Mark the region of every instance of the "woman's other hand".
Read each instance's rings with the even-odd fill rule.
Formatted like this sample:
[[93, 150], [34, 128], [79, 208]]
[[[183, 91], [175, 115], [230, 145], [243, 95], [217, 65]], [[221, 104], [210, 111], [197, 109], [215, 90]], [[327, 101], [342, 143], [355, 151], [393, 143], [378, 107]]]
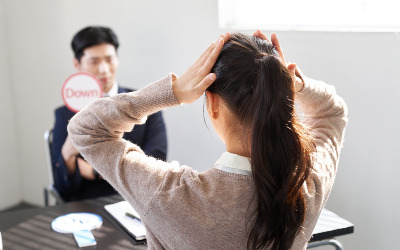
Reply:
[[285, 66], [286, 66], [291, 73], [292, 77], [294, 80], [294, 88], [296, 92], [300, 92], [304, 85], [304, 83], [300, 71], [294, 63], [287, 64], [283, 52], [276, 34], [272, 32], [271, 39], [270, 41], [260, 30], [256, 30], [253, 34], [253, 36], [255, 36], [267, 41], [273, 45], [277, 51], [280, 56], [280, 58]]
[[175, 80], [173, 82], [172, 88], [175, 96], [179, 103], [191, 103], [198, 99], [205, 91], [216, 79], [216, 75], [210, 72], [216, 61], [223, 46], [230, 38], [230, 33], [227, 33], [219, 38], [216, 43], [211, 44], [208, 48], [184, 74]]

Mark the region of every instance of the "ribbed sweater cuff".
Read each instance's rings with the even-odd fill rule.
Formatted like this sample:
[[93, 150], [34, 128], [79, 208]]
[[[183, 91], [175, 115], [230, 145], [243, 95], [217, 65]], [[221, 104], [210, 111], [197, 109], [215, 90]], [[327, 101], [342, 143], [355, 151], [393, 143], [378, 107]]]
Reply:
[[316, 87], [316, 80], [314, 80], [303, 75], [302, 76], [304, 84], [303, 88], [298, 92], [296, 94], [296, 99], [300, 101], [304, 98], [306, 98], [313, 95], [314, 94], [314, 90]]
[[135, 92], [129, 93], [130, 96], [134, 96], [137, 98], [141, 99], [142, 104], [146, 104], [141, 106], [141, 112], [140, 117], [147, 116], [160, 110], [170, 107], [180, 105], [174, 94], [172, 88], [172, 81], [177, 78], [173, 73], [169, 73], [168, 75], [150, 84]]

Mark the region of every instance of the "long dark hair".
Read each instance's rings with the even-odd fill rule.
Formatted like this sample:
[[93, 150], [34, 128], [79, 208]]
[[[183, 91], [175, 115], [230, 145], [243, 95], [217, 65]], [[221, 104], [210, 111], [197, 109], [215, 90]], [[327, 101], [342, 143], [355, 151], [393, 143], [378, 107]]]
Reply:
[[224, 46], [215, 65], [211, 71], [217, 74], [217, 79], [207, 90], [220, 96], [237, 118], [243, 129], [243, 142], [246, 147], [251, 139], [251, 146], [247, 148], [251, 157], [251, 167], [256, 191], [255, 195], [257, 206], [252, 218], [254, 223], [251, 227], [247, 243], [247, 249], [263, 249], [269, 247], [273, 249], [289, 249], [300, 230], [305, 218], [306, 208], [305, 200], [301, 188], [312, 168], [312, 153], [314, 149], [314, 144], [306, 129], [299, 123], [294, 110], [294, 92], [293, 80], [288, 70], [283, 64], [273, 45], [257, 37], [240, 34], [232, 34], [231, 38]]

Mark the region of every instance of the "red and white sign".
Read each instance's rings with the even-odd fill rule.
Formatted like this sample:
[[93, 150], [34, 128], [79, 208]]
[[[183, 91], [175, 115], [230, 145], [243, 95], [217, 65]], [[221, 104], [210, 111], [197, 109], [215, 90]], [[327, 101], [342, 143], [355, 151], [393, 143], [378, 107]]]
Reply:
[[83, 72], [79, 72], [72, 75], [67, 78], [63, 85], [62, 90], [62, 97], [65, 104], [67, 108], [76, 113], [84, 108], [94, 101], [102, 97], [102, 88], [100, 82], [92, 75], [88, 73]]

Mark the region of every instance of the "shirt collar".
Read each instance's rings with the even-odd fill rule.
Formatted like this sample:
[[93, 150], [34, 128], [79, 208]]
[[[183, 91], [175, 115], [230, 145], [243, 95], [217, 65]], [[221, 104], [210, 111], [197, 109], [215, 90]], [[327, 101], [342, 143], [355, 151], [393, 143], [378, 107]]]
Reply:
[[215, 164], [215, 168], [216, 168], [223, 171], [238, 174], [247, 175], [251, 175], [251, 166], [250, 159], [239, 155], [227, 152], [224, 152], [216, 162]]
[[118, 86], [117, 82], [114, 82], [113, 86], [112, 87], [109, 91], [110, 92], [104, 93], [103, 92], [103, 97], [105, 96], [110, 97], [118, 94]]

